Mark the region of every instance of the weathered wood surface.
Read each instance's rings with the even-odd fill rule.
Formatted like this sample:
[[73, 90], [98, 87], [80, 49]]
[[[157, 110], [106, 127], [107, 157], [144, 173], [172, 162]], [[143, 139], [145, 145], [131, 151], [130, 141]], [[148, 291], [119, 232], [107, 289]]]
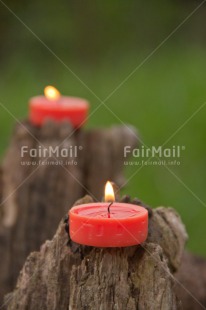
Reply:
[[[102, 199], [104, 185], [108, 179], [113, 180], [120, 186], [124, 183], [123, 170], [123, 147], [128, 144], [132, 149], [138, 146], [137, 133], [135, 129], [127, 126], [116, 126], [106, 129], [79, 130], [74, 132], [69, 123], [65, 122], [58, 124], [48, 120], [39, 130], [26, 121], [21, 124], [17, 124], [9, 147], [4, 159], [0, 173], [0, 181], [1, 185], [0, 194], [1, 201], [0, 208], [0, 255], [1, 259], [0, 270], [0, 302], [6, 293], [12, 290], [16, 282], [17, 277], [28, 255], [32, 251], [39, 250], [40, 245], [48, 239], [51, 239], [62, 216], [77, 199], [88, 193], [98, 200]], [[78, 158], [73, 152], [69, 158], [59, 157], [60, 165], [51, 165], [52, 161], [56, 161], [55, 157], [46, 159], [40, 154], [36, 159], [27, 154], [21, 159], [21, 150], [22, 146], [27, 146], [29, 150], [44, 147], [57, 147], [61, 150], [77, 146]], [[77, 162], [72, 165], [66, 165], [67, 160]], [[33, 165], [23, 165], [22, 162], [32, 162]], [[41, 161], [41, 165], [34, 164]]]
[[[187, 235], [184, 227], [179, 216], [173, 209], [161, 207], [150, 211], [149, 234], [147, 241], [141, 246], [136, 246], [124, 248], [98, 248], [82, 246], [72, 242], [65, 231], [65, 223], [61, 222], [53, 239], [43, 244], [40, 251], [31, 253], [28, 258], [20, 274], [16, 288], [13, 292], [7, 295], [5, 299], [5, 305], [9, 310], [24, 309], [34, 310], [39, 309], [79, 310], [84, 309], [131, 310], [135, 309], [154, 310], [181, 309], [181, 304], [176, 296], [173, 272], [179, 268]], [[92, 197], [87, 197], [81, 200], [77, 204], [92, 201]]]

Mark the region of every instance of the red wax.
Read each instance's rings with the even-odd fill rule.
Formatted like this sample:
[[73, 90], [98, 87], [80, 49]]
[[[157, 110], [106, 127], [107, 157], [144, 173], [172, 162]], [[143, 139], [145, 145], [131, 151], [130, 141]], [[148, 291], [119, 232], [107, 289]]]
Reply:
[[110, 213], [108, 213], [108, 207], [109, 203], [95, 203], [80, 205], [72, 208], [69, 212], [69, 217], [70, 237], [74, 242], [90, 246], [101, 247], [125, 247], [140, 244], [146, 240], [148, 231], [148, 211], [142, 207], [130, 204], [114, 202], [110, 208]]
[[49, 118], [58, 121], [67, 120], [75, 127], [80, 127], [86, 120], [88, 112], [89, 107], [89, 103], [85, 100], [80, 98], [60, 96], [59, 98], [55, 99], [49, 99], [44, 96], [37, 96], [39, 97], [34, 97], [30, 99], [29, 106], [29, 118], [32, 124], [39, 126], [43, 124], [45, 120]]

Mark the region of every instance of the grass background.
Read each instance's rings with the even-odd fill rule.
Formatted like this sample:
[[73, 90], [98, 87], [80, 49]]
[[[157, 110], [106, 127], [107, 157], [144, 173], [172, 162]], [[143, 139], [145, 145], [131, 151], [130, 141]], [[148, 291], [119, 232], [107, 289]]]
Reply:
[[[120, 89], [116, 91], [106, 103], [117, 117], [112, 114], [103, 106], [89, 118], [87, 127], [109, 126], [115, 123], [121, 125], [121, 121], [133, 125], [139, 129], [142, 140], [149, 146], [162, 144], [193, 115], [206, 100], [206, 64], [205, 55], [202, 49], [195, 47], [175, 49], [171, 47], [165, 47], [148, 60]], [[206, 210], [206, 193], [205, 186], [206, 182], [205, 167], [206, 152], [205, 133], [206, 105], [178, 131], [166, 146], [170, 147], [174, 145], [183, 145], [187, 148], [182, 153], [181, 166], [169, 167], [172, 173], [162, 166], [150, 166], [142, 168], [129, 182], [124, 191], [138, 197], [153, 207], [161, 205], [166, 206], [173, 206], [181, 215], [189, 234], [188, 249], [200, 254], [206, 254], [205, 234], [206, 230], [205, 220]], [[53, 84], [64, 94], [86, 97], [91, 103], [91, 111], [96, 108], [99, 102], [88, 90], [75, 79], [69, 71], [54, 58], [52, 68], [37, 67], [27, 59], [12, 63], [6, 67], [1, 75], [0, 91], [1, 95], [1, 102], [18, 120], [27, 117], [28, 103], [28, 98], [34, 95], [42, 93], [44, 85]], [[89, 67], [72, 63], [72, 69], [103, 101], [115, 88], [146, 56], [146, 52], [141, 55], [128, 55], [123, 58], [105, 60], [100, 66]], [[8, 112], [1, 108], [0, 121], [0, 129], [1, 135], [0, 150], [2, 157], [8, 144], [15, 120]], [[127, 167], [126, 172], [128, 179], [139, 167]], [[54, 69], [55, 75], [51, 74]]]
[[166, 0], [145, 3], [134, 0], [129, 1], [121, 0], [89, 1], [65, 0], [43, 1], [37, 0], [35, 2], [7, 0], [6, 4], [10, 9], [1, 3], [0, 18], [0, 102], [8, 111], [0, 105], [0, 154], [3, 159], [16, 120], [11, 115], [20, 120], [28, 116], [28, 98], [43, 93], [43, 88], [49, 84], [56, 86], [62, 94], [85, 97], [91, 102], [91, 113], [100, 103], [71, 73], [20, 21], [28, 27], [72, 70], [77, 74], [102, 101], [179, 25], [185, 20], [181, 27], [112, 95], [106, 103], [114, 114], [111, 113], [103, 106], [90, 117], [87, 127], [108, 126], [115, 124], [128, 123], [137, 127], [145, 144], [149, 146], [162, 144], [171, 136], [173, 137], [165, 146], [184, 145], [186, 150], [182, 152], [181, 166], [170, 167], [170, 172], [163, 166], [146, 166], [138, 171], [139, 167], [128, 167], [125, 172], [128, 178], [136, 172], [123, 192], [128, 193], [132, 196], [137, 196], [151, 206], [172, 206], [180, 213], [189, 234], [188, 248], [196, 253], [206, 255], [205, 237], [206, 233], [206, 138], [206, 74], [206, 4], [192, 14], [201, 1], [197, 0], [184, 1]]

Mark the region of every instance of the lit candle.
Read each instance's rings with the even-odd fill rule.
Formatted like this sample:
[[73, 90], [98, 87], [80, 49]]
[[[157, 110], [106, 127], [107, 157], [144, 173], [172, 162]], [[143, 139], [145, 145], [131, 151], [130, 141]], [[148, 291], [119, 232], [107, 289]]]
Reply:
[[80, 127], [86, 121], [89, 107], [89, 103], [85, 99], [74, 97], [61, 96], [60, 92], [55, 88], [51, 86], [47, 86], [44, 91], [45, 96], [39, 96], [31, 98], [29, 104], [29, 118], [32, 124], [39, 126], [43, 124], [45, 120], [49, 118], [59, 122], [63, 120], [67, 120], [76, 128]]
[[85, 204], [73, 207], [69, 212], [69, 226], [71, 239], [75, 242], [81, 244], [98, 247], [125, 247], [140, 244], [146, 240], [148, 231], [148, 212], [145, 208], [131, 204], [115, 202], [113, 189], [111, 183], [107, 182], [105, 189], [105, 202], [103, 203], [98, 202], [96, 203]]

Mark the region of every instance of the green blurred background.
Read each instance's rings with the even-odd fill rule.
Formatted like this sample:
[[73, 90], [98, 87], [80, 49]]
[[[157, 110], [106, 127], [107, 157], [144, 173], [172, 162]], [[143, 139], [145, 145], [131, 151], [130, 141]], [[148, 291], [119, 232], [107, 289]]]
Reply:
[[[124, 191], [138, 197], [153, 207], [161, 205], [174, 207], [181, 215], [189, 233], [188, 248], [197, 254], [206, 254], [205, 236], [206, 232], [206, 172], [206, 145], [205, 141], [206, 123], [206, 89], [205, 85], [206, 69], [206, 4], [195, 10], [202, 1], [185, 1], [165, 0], [152, 3], [133, 0], [129, 1], [81, 1], [77, 0], [69, 1], [64, 0], [44, 1], [37, 0], [32, 2], [11, 0], [0, 4], [0, 38], [1, 46], [0, 103], [6, 107], [0, 106], [0, 129], [1, 133], [0, 150], [2, 158], [7, 146], [15, 123], [15, 118], [20, 119], [27, 117], [28, 98], [42, 93], [44, 86], [50, 84], [56, 86], [62, 94], [86, 97], [91, 103], [91, 112], [100, 104], [96, 96], [103, 100], [136, 68], [135, 73], [113, 93], [106, 102], [112, 113], [103, 105], [89, 118], [88, 127], [103, 126], [125, 122], [137, 127], [145, 144], [149, 146], [162, 144], [174, 134], [173, 138], [164, 146], [185, 145], [186, 149], [182, 154], [180, 166], [170, 167], [170, 172], [163, 166], [156, 166], [143, 167], [130, 181]], [[131, 167], [125, 171], [129, 178], [139, 167]], [[72, 74], [71, 70], [88, 86], [87, 88]], [[175, 31], [174, 31], [184, 20], [186, 21]], [[165, 42], [161, 44], [170, 34], [172, 34]], [[88, 87], [92, 90], [96, 95], [89, 91]]]

